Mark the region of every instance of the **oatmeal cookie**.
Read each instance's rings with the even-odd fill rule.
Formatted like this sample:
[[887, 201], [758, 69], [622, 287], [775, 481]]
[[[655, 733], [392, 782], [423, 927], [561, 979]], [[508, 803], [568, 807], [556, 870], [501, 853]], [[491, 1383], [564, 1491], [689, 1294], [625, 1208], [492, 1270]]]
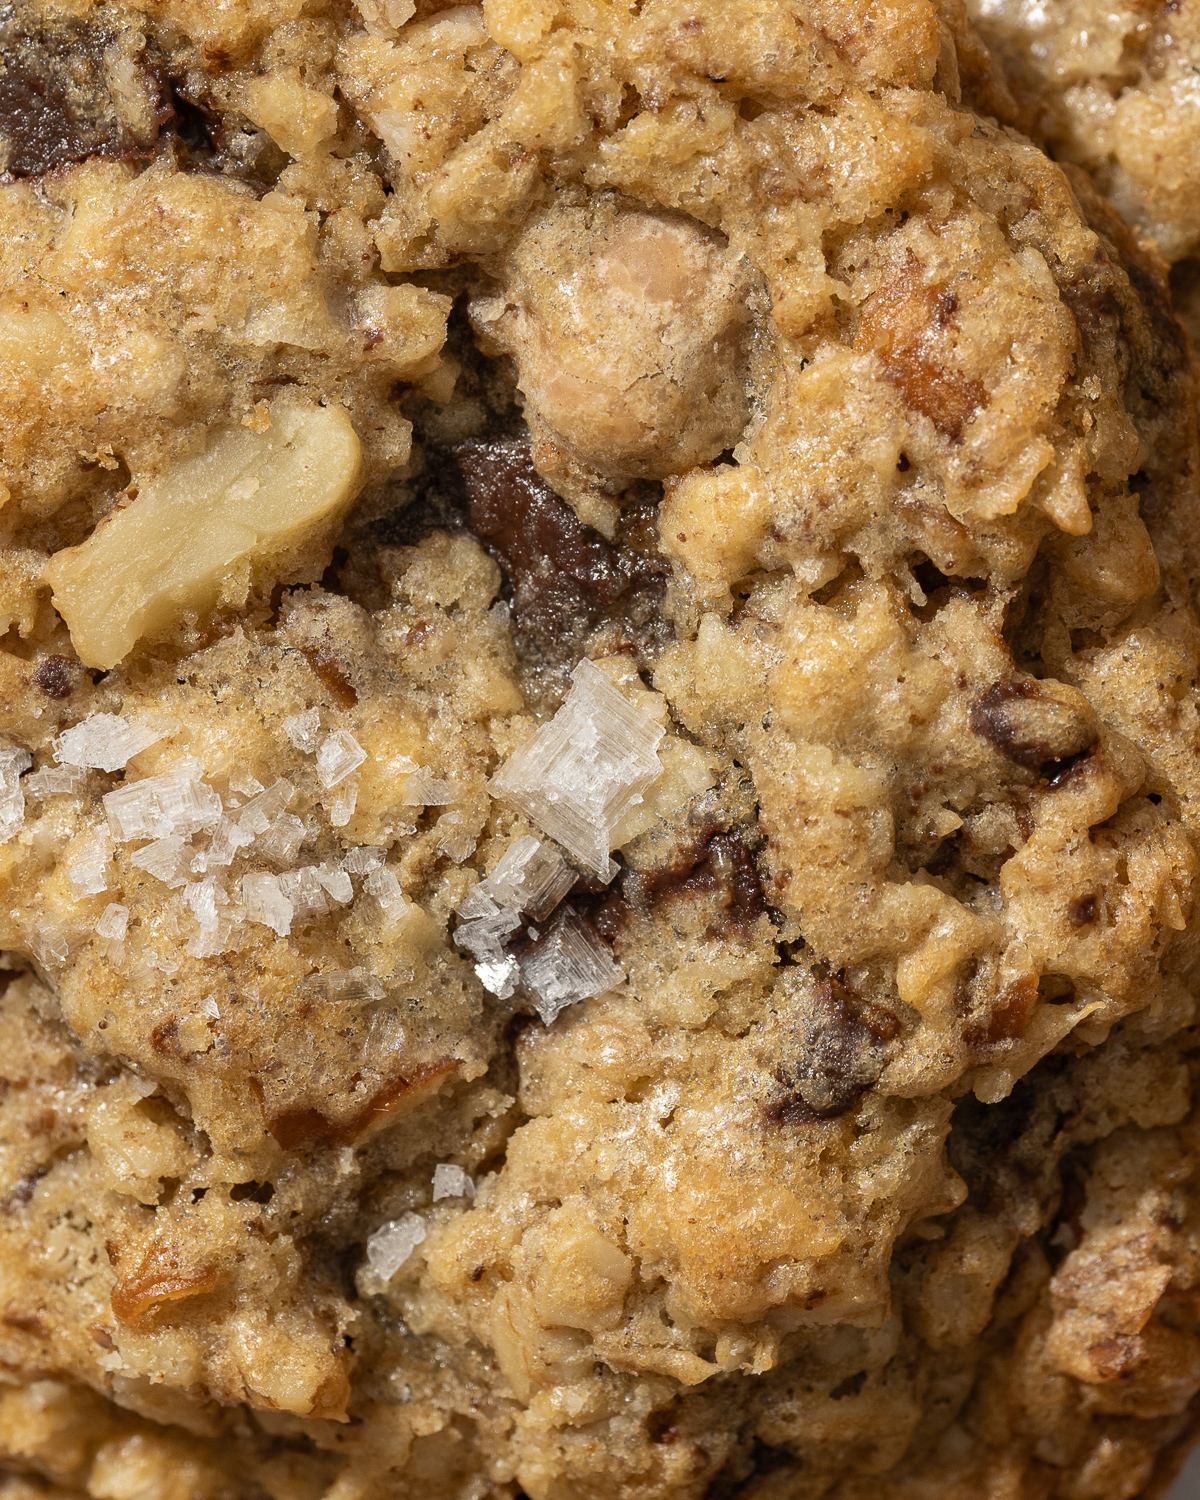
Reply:
[[441, 5], [434, 0], [20, 0], [1, 11], [3, 507], [0, 511], [0, 1031], [0, 1458], [8, 1493], [176, 1499], [754, 1500], [1131, 1497], [1164, 1477], [1191, 1434], [1200, 1388], [1195, 990], [1200, 626], [1193, 609], [1197, 464], [1193, 372], [1159, 259], [1075, 168], [1062, 169], [1007, 125], [1019, 108], [959, 7], [849, 0]]

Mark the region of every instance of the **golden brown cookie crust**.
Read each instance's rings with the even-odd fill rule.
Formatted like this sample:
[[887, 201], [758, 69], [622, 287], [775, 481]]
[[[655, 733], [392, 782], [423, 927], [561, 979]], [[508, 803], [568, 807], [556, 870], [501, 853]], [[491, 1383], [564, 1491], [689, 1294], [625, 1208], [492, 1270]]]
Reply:
[[1096, 193], [1011, 128], [1020, 110], [962, 11], [922, 1], [640, 5], [275, 1], [24, 4], [0, 13], [5, 28], [0, 563], [0, 1028], [0, 1452], [11, 1492], [288, 1500], [406, 1495], [664, 1500], [1135, 1496], [1185, 1438], [1200, 1385], [1193, 1107], [1197, 850], [1194, 373], [1160, 258]]

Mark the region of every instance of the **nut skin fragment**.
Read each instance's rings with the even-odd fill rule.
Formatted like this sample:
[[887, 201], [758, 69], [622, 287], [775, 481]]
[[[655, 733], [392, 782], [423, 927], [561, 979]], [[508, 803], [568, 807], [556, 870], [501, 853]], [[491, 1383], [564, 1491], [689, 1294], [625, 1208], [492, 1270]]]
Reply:
[[360, 464], [360, 445], [347, 416], [339, 409], [281, 397], [272, 404], [272, 426], [262, 435], [244, 428], [223, 428], [211, 433], [205, 452], [140, 485], [136, 498], [101, 525], [83, 545], [57, 553], [45, 571], [79, 657], [88, 666], [110, 669], [144, 636], [171, 630], [186, 612], [209, 608], [225, 581], [257, 566], [277, 575], [320, 526], [333, 520], [355, 494]]

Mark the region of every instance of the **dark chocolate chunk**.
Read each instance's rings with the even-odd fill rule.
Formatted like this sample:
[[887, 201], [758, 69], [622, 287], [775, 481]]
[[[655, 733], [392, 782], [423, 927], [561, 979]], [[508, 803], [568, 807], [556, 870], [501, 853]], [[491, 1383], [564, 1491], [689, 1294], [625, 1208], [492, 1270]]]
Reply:
[[512, 605], [518, 629], [531, 637], [543, 651], [554, 652], [559, 643], [574, 640], [598, 622], [619, 600], [627, 607], [629, 594], [638, 587], [654, 586], [667, 569], [655, 551], [653, 534], [647, 535], [646, 518], [634, 507], [615, 545], [578, 518], [572, 508], [544, 482], [533, 465], [528, 442], [520, 436], [465, 443], [447, 457], [457, 472], [467, 524], [499, 561], [512, 591]]
[[1058, 780], [1089, 751], [1099, 738], [1099, 728], [1093, 717], [1052, 696], [1045, 685], [1033, 679], [1014, 679], [994, 684], [972, 702], [970, 713], [971, 730], [985, 739], [1005, 758], [1052, 781]]
[[56, 653], [45, 657], [34, 670], [32, 677], [33, 685], [52, 700], [61, 700], [69, 697], [73, 691], [76, 675], [81, 671], [80, 664]]
[[714, 914], [709, 936], [728, 936], [732, 930], [748, 932], [767, 907], [759, 866], [742, 830], [735, 827], [728, 831], [708, 831], [682, 847], [668, 864], [648, 872], [629, 871], [623, 878], [623, 899], [635, 910], [650, 911], [670, 901], [708, 899]]
[[172, 109], [166, 86], [143, 52], [136, 56], [133, 75], [144, 96], [141, 101], [113, 99], [105, 53], [122, 62], [122, 41], [113, 31], [79, 22], [50, 23], [24, 32], [16, 21], [0, 18], [0, 164], [9, 177], [37, 177], [61, 166], [97, 156], [127, 158], [143, 156], [151, 150]]

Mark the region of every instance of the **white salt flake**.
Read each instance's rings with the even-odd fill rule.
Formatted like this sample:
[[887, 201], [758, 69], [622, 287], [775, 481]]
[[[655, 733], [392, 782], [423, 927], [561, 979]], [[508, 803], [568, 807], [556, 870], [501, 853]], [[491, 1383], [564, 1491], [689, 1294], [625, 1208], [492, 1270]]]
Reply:
[[98, 936], [112, 942], [121, 942], [126, 935], [129, 917], [129, 908], [119, 903], [108, 903], [95, 925], [95, 931]]
[[155, 839], [177, 834], [185, 836], [217, 827], [223, 813], [221, 801], [215, 790], [201, 779], [201, 762], [189, 757], [174, 770], [127, 784], [105, 795], [102, 800], [113, 837], [123, 842], [139, 839]]
[[626, 976], [614, 962], [608, 948], [571, 907], [561, 909], [549, 930], [520, 962], [521, 983], [532, 997], [539, 1016], [549, 1026], [567, 1006], [609, 991]]
[[295, 908], [282, 891], [279, 877], [273, 874], [254, 873], [244, 876], [241, 883], [242, 901], [248, 919], [270, 927], [279, 936], [288, 936]]
[[368, 1263], [384, 1281], [390, 1281], [426, 1236], [425, 1219], [410, 1210], [397, 1219], [383, 1225], [369, 1236], [366, 1249]]
[[[477, 959], [476, 974], [487, 989], [501, 998], [509, 998], [520, 979], [517, 961], [504, 953], [504, 944], [521, 926], [523, 911], [541, 920], [551, 913], [575, 881], [575, 873], [559, 853], [531, 836], [524, 836], [511, 844], [489, 876], [471, 889], [456, 909], [462, 919], [454, 933], [455, 942]], [[536, 929], [530, 929], [533, 938], [537, 937]]]
[[423, 806], [447, 805], [458, 800], [456, 790], [450, 782], [435, 778], [428, 767], [420, 766], [406, 778], [402, 800], [402, 805]]
[[202, 1000], [199, 1007], [200, 1011], [213, 1019], [220, 1019], [220, 1013], [218, 1005], [214, 995], [209, 995]]
[[281, 873], [279, 879], [284, 896], [292, 903], [296, 920], [302, 921], [312, 916], [326, 914], [329, 909], [324, 891], [314, 866], [307, 866]]
[[385, 862], [386, 850], [376, 846], [353, 846], [346, 854], [343, 860], [343, 867], [351, 875], [365, 875]]
[[294, 748], [306, 754], [314, 753], [318, 747], [320, 732], [320, 709], [314, 706], [299, 714], [287, 717], [281, 722], [284, 732]]
[[23, 784], [26, 794], [42, 799], [57, 795], [70, 794], [80, 791], [87, 782], [87, 771], [77, 766], [68, 764], [60, 766], [46, 766], [26, 777]]
[[611, 880], [616, 868], [609, 856], [612, 832], [626, 812], [637, 803], [663, 772], [656, 751], [665, 731], [653, 719], [632, 705], [586, 657], [574, 670], [571, 692], [555, 716], [510, 758], [488, 785], [493, 794], [510, 802], [602, 879]]
[[230, 865], [239, 849], [247, 847], [253, 842], [254, 835], [224, 814], [214, 830], [208, 847], [200, 858], [193, 862], [193, 867], [198, 873], [209, 868], [221, 868]]
[[330, 898], [341, 905], [349, 904], [353, 897], [353, 888], [350, 876], [345, 870], [339, 869], [328, 862], [323, 862], [320, 866], [313, 867], [316, 877]]
[[181, 835], [173, 834], [158, 839], [146, 845], [130, 857], [130, 864], [145, 870], [170, 888], [179, 888], [187, 883], [185, 870], [190, 854]]
[[383, 867], [376, 867], [369, 872], [364, 882], [364, 890], [378, 901], [387, 925], [393, 924], [409, 907], [409, 903], [403, 894], [399, 881], [393, 872]]
[[478, 962], [474, 966], [476, 974], [485, 988], [502, 1000], [511, 997], [520, 982], [520, 966], [513, 956], [503, 956], [497, 960], [486, 960]]
[[25, 798], [19, 776], [32, 765], [32, 758], [27, 751], [14, 747], [0, 748], [0, 843], [8, 841], [23, 827], [25, 816]]
[[194, 958], [206, 958], [216, 956], [241, 943], [243, 925], [241, 921], [227, 912], [221, 912], [215, 930], [202, 930], [187, 941], [185, 951]]
[[379, 1001], [386, 997], [386, 989], [377, 976], [363, 966], [356, 966], [348, 970], [330, 970], [308, 976], [303, 983], [305, 988], [314, 990], [332, 1000], [349, 1003]]
[[189, 884], [184, 891], [184, 898], [195, 916], [202, 933], [216, 933], [219, 927], [218, 902], [224, 904], [226, 899], [223, 891], [219, 890], [213, 878], [209, 877], [203, 881]]
[[316, 771], [318, 779], [323, 787], [330, 788], [341, 782], [366, 760], [366, 753], [349, 732], [344, 730], [334, 730], [325, 736], [316, 753]]
[[73, 895], [76, 900], [105, 891], [107, 887], [107, 868], [112, 852], [112, 844], [106, 832], [98, 830], [81, 847], [74, 861], [67, 867], [66, 874]]
[[447, 813], [438, 818], [436, 828], [440, 835], [438, 850], [445, 853], [456, 863], [461, 863], [475, 851], [477, 840], [464, 826], [465, 820], [463, 813]]
[[343, 783], [328, 793], [323, 802], [332, 827], [339, 828], [347, 825], [355, 810], [358, 792], [358, 777]]
[[178, 721], [171, 719], [163, 719], [135, 721], [126, 716], [103, 713], [90, 716], [56, 738], [54, 744], [56, 759], [61, 763], [113, 772], [123, 769], [130, 759], [178, 729]]
[[232, 801], [231, 805], [238, 807], [242, 806], [244, 799], [248, 799], [262, 793], [265, 789], [263, 785], [258, 779], [248, 772], [239, 768], [230, 775], [228, 784], [230, 791], [236, 799]]
[[279, 866], [291, 866], [308, 833], [303, 821], [292, 813], [280, 813], [258, 840], [258, 851]]
[[265, 834], [291, 801], [295, 790], [291, 783], [285, 778], [278, 778], [270, 787], [261, 790], [249, 800], [239, 812], [238, 823], [241, 829], [256, 837]]
[[49, 917], [34, 926], [29, 934], [30, 946], [35, 957], [43, 967], [65, 962], [70, 955], [70, 938], [67, 928]]
[[[454, 933], [455, 942], [482, 962], [500, 962], [503, 958], [503, 945], [521, 926], [520, 912], [498, 905], [476, 887], [471, 896], [475, 898], [469, 902], [470, 920], [460, 922]], [[464, 902], [462, 907], [468, 907], [468, 902]]]
[[556, 850], [545, 845], [532, 836], [523, 836], [511, 844], [482, 886], [499, 905], [525, 912], [537, 921], [546, 919], [575, 883], [576, 873]]
[[459, 1166], [449, 1163], [440, 1163], [435, 1166], [432, 1182], [432, 1197], [435, 1202], [451, 1197], [462, 1197], [473, 1198], [475, 1194], [475, 1185], [473, 1179]]

